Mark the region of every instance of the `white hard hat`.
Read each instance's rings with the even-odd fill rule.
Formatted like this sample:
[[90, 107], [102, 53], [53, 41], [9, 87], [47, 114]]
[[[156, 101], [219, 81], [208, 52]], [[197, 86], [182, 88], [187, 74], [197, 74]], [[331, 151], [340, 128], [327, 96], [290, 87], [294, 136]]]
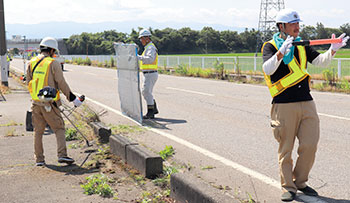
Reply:
[[149, 38], [151, 36], [151, 32], [150, 31], [146, 29], [142, 29], [139, 33], [139, 37], [138, 38], [144, 37], [148, 36]]
[[295, 10], [289, 9], [283, 9], [279, 11], [276, 17], [276, 23], [290, 23], [301, 22], [300, 16], [298, 14]]
[[52, 48], [58, 51], [58, 44], [57, 40], [51, 37], [46, 37], [40, 42], [40, 46], [51, 48]]

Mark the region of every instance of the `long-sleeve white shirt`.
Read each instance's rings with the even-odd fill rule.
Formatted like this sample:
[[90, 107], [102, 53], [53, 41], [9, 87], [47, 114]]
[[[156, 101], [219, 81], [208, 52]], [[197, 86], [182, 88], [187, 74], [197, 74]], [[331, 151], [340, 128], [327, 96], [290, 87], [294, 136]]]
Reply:
[[156, 59], [157, 49], [154, 45], [150, 45], [148, 44], [153, 42], [149, 42], [145, 47], [148, 47], [144, 51], [145, 54], [144, 55], [140, 55], [139, 54], [138, 59], [142, 61], [143, 64], [152, 64]]
[[[263, 64], [263, 69], [266, 75], [271, 75], [276, 71], [283, 59], [277, 60], [277, 54], [276, 54], [268, 60]], [[322, 54], [321, 54], [312, 61], [312, 64], [316, 66], [326, 67], [327, 66], [331, 63], [331, 61], [334, 57], [335, 53], [334, 55], [332, 55], [332, 51], [330, 48], [328, 51]]]

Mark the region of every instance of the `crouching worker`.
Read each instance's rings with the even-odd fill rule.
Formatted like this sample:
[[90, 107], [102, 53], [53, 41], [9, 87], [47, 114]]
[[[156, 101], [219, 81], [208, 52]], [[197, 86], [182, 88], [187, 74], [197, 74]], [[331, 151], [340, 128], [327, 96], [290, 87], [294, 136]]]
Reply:
[[30, 60], [27, 70], [27, 85], [32, 98], [32, 121], [34, 128], [34, 154], [37, 167], [45, 165], [45, 160], [42, 140], [46, 125], [48, 124], [55, 133], [57, 142], [58, 163], [64, 163], [71, 164], [75, 161], [67, 155], [67, 150], [66, 146], [64, 121], [58, 107], [61, 105], [59, 90], [62, 91], [68, 101], [73, 102], [75, 106], [79, 107], [82, 103], [71, 91], [64, 78], [60, 63], [52, 58], [56, 50], [58, 52], [58, 44], [55, 38], [47, 37], [40, 42], [40, 54]]

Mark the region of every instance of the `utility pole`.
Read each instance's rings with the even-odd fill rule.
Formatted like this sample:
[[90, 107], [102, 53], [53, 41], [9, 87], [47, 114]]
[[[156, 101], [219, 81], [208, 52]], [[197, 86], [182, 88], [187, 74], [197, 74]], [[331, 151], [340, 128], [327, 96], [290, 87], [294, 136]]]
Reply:
[[4, 5], [3, 0], [0, 0], [0, 59], [1, 75], [1, 79], [2, 85], [9, 87], [8, 86], [8, 77], [7, 62], [6, 51], [7, 53], [6, 42], [5, 29], [4, 10]]
[[26, 76], [26, 59], [27, 55], [26, 50], [27, 52], [26, 40], [26, 36], [23, 36], [24, 43], [23, 58], [24, 67], [23, 70], [23, 76]]
[[272, 39], [273, 34], [277, 29], [275, 19], [277, 14], [280, 10], [285, 8], [284, 1], [285, 0], [261, 0], [260, 12], [259, 19], [258, 27], [257, 42], [256, 52], [255, 54], [257, 57], [257, 53], [260, 51], [262, 43], [271, 39]]

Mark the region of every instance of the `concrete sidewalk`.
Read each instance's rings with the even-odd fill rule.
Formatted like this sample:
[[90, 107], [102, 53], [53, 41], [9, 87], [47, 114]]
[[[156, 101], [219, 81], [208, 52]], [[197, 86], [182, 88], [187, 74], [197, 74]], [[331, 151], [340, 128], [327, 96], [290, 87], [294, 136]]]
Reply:
[[[76, 165], [67, 166], [57, 162], [56, 141], [56, 136], [47, 130], [43, 138], [46, 167], [39, 167], [35, 166], [33, 142], [33, 132], [25, 132], [25, 123], [26, 111], [29, 110], [31, 105], [30, 96], [26, 88], [10, 77], [9, 79], [10, 94], [5, 94], [6, 101], [0, 99], [0, 184], [0, 202], [15, 203], [34, 202], [38, 203], [55, 202], [131, 202], [140, 198], [143, 190], [135, 184], [132, 180], [119, 183], [113, 187], [118, 193], [119, 201], [112, 198], [103, 198], [97, 195], [87, 195], [83, 194], [83, 190], [80, 186], [87, 176], [102, 173], [99, 169], [91, 169], [81, 168], [80, 164], [84, 161], [88, 154], [82, 149], [68, 149], [68, 155], [74, 158]], [[113, 175], [117, 178], [128, 180], [129, 176], [125, 171], [117, 169]], [[72, 142], [67, 142], [67, 146]]]

